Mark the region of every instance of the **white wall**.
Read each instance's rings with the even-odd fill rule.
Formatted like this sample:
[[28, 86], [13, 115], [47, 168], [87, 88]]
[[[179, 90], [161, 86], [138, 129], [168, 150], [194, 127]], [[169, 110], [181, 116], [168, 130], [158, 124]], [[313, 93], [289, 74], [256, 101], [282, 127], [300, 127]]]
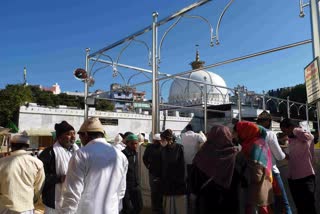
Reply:
[[[19, 130], [23, 131], [24, 130], [29, 131], [35, 135], [42, 135], [45, 133], [53, 132], [55, 123], [59, 123], [63, 120], [65, 120], [73, 126], [78, 131], [83, 121], [83, 110], [63, 108], [52, 108], [33, 106], [25, 107], [27, 106], [21, 106], [19, 116]], [[93, 116], [101, 118], [118, 119], [118, 126], [108, 125], [104, 126], [107, 134], [109, 138], [114, 138], [117, 133], [123, 133], [127, 131], [131, 131], [135, 133], [144, 132], [148, 134], [151, 132], [152, 126], [152, 116], [148, 115], [132, 113], [116, 112], [109, 112], [97, 111], [93, 108], [89, 108], [89, 117]], [[165, 129], [170, 128], [178, 134], [192, 119], [191, 117], [179, 117], [167, 116]], [[160, 129], [162, 129], [164, 116], [161, 113], [160, 120], [161, 118]]]

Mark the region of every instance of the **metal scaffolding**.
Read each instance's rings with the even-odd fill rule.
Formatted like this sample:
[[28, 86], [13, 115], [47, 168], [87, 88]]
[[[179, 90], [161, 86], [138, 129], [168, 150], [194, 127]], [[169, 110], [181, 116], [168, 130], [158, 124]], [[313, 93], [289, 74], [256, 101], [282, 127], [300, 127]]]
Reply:
[[[114, 76], [119, 73], [116, 67], [122, 67], [130, 69], [134, 71], [152, 74], [152, 80], [141, 82], [130, 87], [152, 83], [152, 133], [158, 133], [160, 128], [160, 109], [159, 96], [159, 82], [172, 79], [181, 79], [205, 85], [204, 86], [206, 92], [208, 86], [222, 87], [198, 81], [196, 81], [185, 77], [186, 74], [223, 65], [230, 63], [255, 57], [274, 52], [283, 50], [310, 43], [312, 43], [314, 48], [314, 57], [319, 56], [319, 21], [318, 23], [319, 17], [316, 5], [317, 0], [311, 0], [310, 4], [312, 25], [313, 38], [281, 46], [258, 52], [223, 61], [210, 64], [201, 68], [171, 74], [159, 73], [158, 68], [158, 64], [160, 61], [160, 53], [163, 40], [167, 34], [179, 21], [182, 17], [191, 18], [197, 18], [208, 23], [210, 30], [210, 44], [213, 45], [214, 38], [219, 45], [219, 39], [218, 32], [221, 20], [226, 11], [230, 6], [234, 0], [230, 0], [222, 12], [217, 23], [216, 34], [213, 36], [213, 29], [208, 20], [200, 16], [188, 16], [187, 13], [210, 2], [212, 0], [204, 0], [192, 4], [169, 16], [159, 21], [157, 20], [158, 16], [157, 12], [152, 13], [152, 24], [116, 42], [90, 54], [90, 50], [86, 49], [86, 70], [88, 74], [88, 77], [91, 77], [92, 69], [97, 62], [106, 64], [112, 66]], [[118, 63], [120, 57], [123, 51], [127, 48], [129, 44], [122, 49], [116, 61], [104, 53], [127, 42], [137, 41], [136, 37], [151, 31], [152, 31], [152, 48], [150, 60], [152, 64], [152, 70], [137, 67]], [[305, 103], [299, 103], [288, 100], [284, 100], [262, 94], [263, 95], [256, 95], [262, 99], [262, 107], [265, 111], [267, 103], [273, 101], [279, 107], [283, 103], [287, 103], [287, 116], [290, 117], [290, 110], [295, 107], [297, 108], [299, 113], [302, 108], [305, 108], [306, 118], [309, 119], [309, 109], [315, 108]], [[159, 46], [158, 41], [158, 28], [161, 26], [174, 19], [178, 19], [174, 24], [170, 26], [161, 39]], [[225, 88], [233, 92], [238, 98], [237, 103], [239, 114], [237, 119], [241, 120], [241, 95], [242, 91], [238, 89]], [[84, 80], [85, 86], [85, 112], [84, 117], [88, 118], [88, 106], [87, 101], [90, 83], [89, 78]], [[204, 125], [206, 131], [207, 129], [207, 93], [205, 93], [203, 106], [204, 116]], [[300, 0], [300, 17], [303, 12], [303, 7], [310, 5], [308, 4], [302, 4]], [[111, 60], [100, 59], [101, 56], [106, 56]], [[90, 69], [90, 61], [94, 61]], [[143, 42], [142, 43], [148, 48], [147, 44]]]

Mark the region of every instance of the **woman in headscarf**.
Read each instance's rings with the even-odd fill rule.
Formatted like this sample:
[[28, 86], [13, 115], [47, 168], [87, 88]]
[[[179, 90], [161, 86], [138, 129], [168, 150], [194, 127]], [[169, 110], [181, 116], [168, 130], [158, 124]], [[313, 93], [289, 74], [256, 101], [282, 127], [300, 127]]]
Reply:
[[210, 130], [207, 135], [207, 141], [193, 159], [193, 165], [191, 173], [191, 187], [192, 191], [197, 197], [197, 213], [201, 214], [212, 213], [216, 213], [220, 214], [225, 213], [230, 213], [237, 214], [239, 209], [238, 204], [239, 174], [234, 172], [237, 152], [237, 148], [232, 142], [232, 134], [227, 126], [215, 125]]
[[263, 127], [251, 122], [241, 121], [236, 124], [234, 128], [235, 136], [239, 141], [242, 147], [241, 151], [247, 159], [248, 170], [249, 176], [248, 191], [248, 195], [246, 209], [246, 214], [251, 214], [256, 206], [257, 206], [259, 214], [263, 214], [272, 213], [269, 205], [273, 203], [272, 178], [272, 166], [271, 153], [269, 149], [268, 145], [265, 140], [266, 136], [266, 131]]
[[164, 210], [165, 214], [183, 214], [187, 213], [186, 194], [185, 169], [184, 155], [183, 150], [183, 146], [179, 144], [175, 143], [175, 139], [173, 133], [171, 129], [168, 129], [160, 134], [161, 140], [160, 142], [161, 146], [161, 168], [160, 183], [163, 196]]

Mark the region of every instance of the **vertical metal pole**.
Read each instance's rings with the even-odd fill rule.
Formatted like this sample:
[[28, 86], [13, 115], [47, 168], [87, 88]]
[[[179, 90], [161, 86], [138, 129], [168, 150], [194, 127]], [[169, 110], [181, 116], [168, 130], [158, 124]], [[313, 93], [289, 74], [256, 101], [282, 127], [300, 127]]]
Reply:
[[237, 92], [238, 96], [237, 98], [238, 110], [238, 120], [241, 121], [241, 95], [240, 88], [239, 86]]
[[[320, 113], [319, 115], [319, 111], [317, 111], [317, 115], [318, 127], [318, 132], [320, 135], [320, 130], [319, 117]], [[318, 105], [320, 105], [318, 101], [317, 104], [317, 110], [319, 110], [320, 106]], [[308, 123], [309, 125], [309, 120]], [[319, 140], [318, 139], [318, 141], [319, 141]]]
[[205, 97], [204, 102], [204, 130], [206, 134], [207, 132], [207, 85], [206, 83], [204, 87], [205, 91], [203, 92], [205, 92], [204, 99]]
[[152, 73], [153, 71], [152, 80], [152, 133], [153, 135], [159, 132], [159, 115], [159, 82], [157, 81], [158, 77], [158, 64], [157, 57], [158, 59], [157, 46], [158, 45], [157, 38], [157, 22], [158, 14], [157, 12], [153, 12], [152, 17], [153, 15], [152, 32]]
[[290, 118], [290, 105], [289, 96], [287, 96], [287, 117]]
[[306, 119], [308, 124], [309, 122], [309, 112], [308, 114], [309, 111], [308, 102], [306, 102]]
[[310, 12], [311, 20], [312, 40], [313, 50], [313, 54], [314, 58], [315, 58], [320, 55], [320, 50], [319, 25], [319, 15], [318, 0], [310, 0], [310, 6], [311, 14]]
[[263, 91], [262, 102], [263, 102], [262, 106], [263, 110], [266, 110], [265, 97], [265, 91]]
[[87, 79], [84, 80], [84, 108], [85, 106], [84, 113], [84, 119], [85, 121], [88, 117], [88, 108], [87, 99], [89, 91], [89, 82], [88, 82], [91, 75], [91, 72], [87, 70], [89, 70], [89, 60], [90, 48], [86, 48], [86, 56], [85, 69], [87, 73], [88, 76]]
[[[310, 11], [311, 11], [310, 15], [311, 21], [312, 37], [313, 55], [314, 59], [315, 58], [320, 56], [320, 46], [319, 27], [319, 13], [318, 0], [310, 0]], [[320, 102], [319, 100], [317, 103], [317, 118], [318, 128], [319, 126], [319, 119], [318, 115], [320, 115], [320, 106], [319, 102]], [[318, 130], [319, 132], [319, 129]]]

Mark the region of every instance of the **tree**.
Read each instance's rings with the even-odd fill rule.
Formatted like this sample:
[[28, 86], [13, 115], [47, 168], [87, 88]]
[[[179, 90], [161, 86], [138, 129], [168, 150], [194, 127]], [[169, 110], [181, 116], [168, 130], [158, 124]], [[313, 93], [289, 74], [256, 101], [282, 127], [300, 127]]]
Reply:
[[56, 106], [57, 105], [63, 105], [75, 107], [80, 108], [84, 108], [84, 101], [83, 97], [74, 96], [65, 94], [66, 93], [62, 93], [56, 96], [57, 100]]
[[100, 99], [96, 99], [96, 106], [95, 106], [97, 110], [106, 111], [110, 111], [114, 110], [114, 104], [111, 102], [106, 100]]
[[268, 95], [273, 96], [280, 98], [285, 99], [289, 96], [290, 100], [293, 101], [304, 103], [305, 103], [307, 99], [306, 90], [305, 84], [299, 84], [297, 85], [292, 87], [282, 88], [274, 90], [269, 90], [267, 93]]
[[52, 93], [52, 92], [43, 91], [43, 92], [39, 94], [40, 95], [36, 98], [37, 100], [37, 102], [36, 103], [43, 106], [55, 106], [54, 97]]
[[[0, 126], [9, 126], [13, 127], [13, 124], [18, 124], [19, 116], [19, 112], [20, 106], [24, 105], [30, 102], [36, 103], [43, 106], [50, 106], [54, 107], [60, 105], [65, 105], [71, 107], [76, 107], [80, 109], [84, 109], [84, 101], [83, 97], [76, 96], [70, 95], [63, 93], [56, 95], [49, 91], [45, 91], [41, 90], [38, 86], [27, 86], [19, 84], [14, 85], [7, 85], [5, 89], [0, 90], [0, 100], [1, 98], [0, 107]], [[96, 100], [96, 110], [109, 111], [114, 109], [114, 105], [112, 102], [105, 100]]]
[[15, 85], [7, 85], [5, 89], [1, 90], [0, 91], [0, 122], [1, 126], [8, 126], [11, 120], [14, 124], [18, 124], [19, 110], [20, 106], [25, 104], [27, 102], [31, 102], [32, 100], [32, 93], [30, 88], [26, 86], [19, 84]]

